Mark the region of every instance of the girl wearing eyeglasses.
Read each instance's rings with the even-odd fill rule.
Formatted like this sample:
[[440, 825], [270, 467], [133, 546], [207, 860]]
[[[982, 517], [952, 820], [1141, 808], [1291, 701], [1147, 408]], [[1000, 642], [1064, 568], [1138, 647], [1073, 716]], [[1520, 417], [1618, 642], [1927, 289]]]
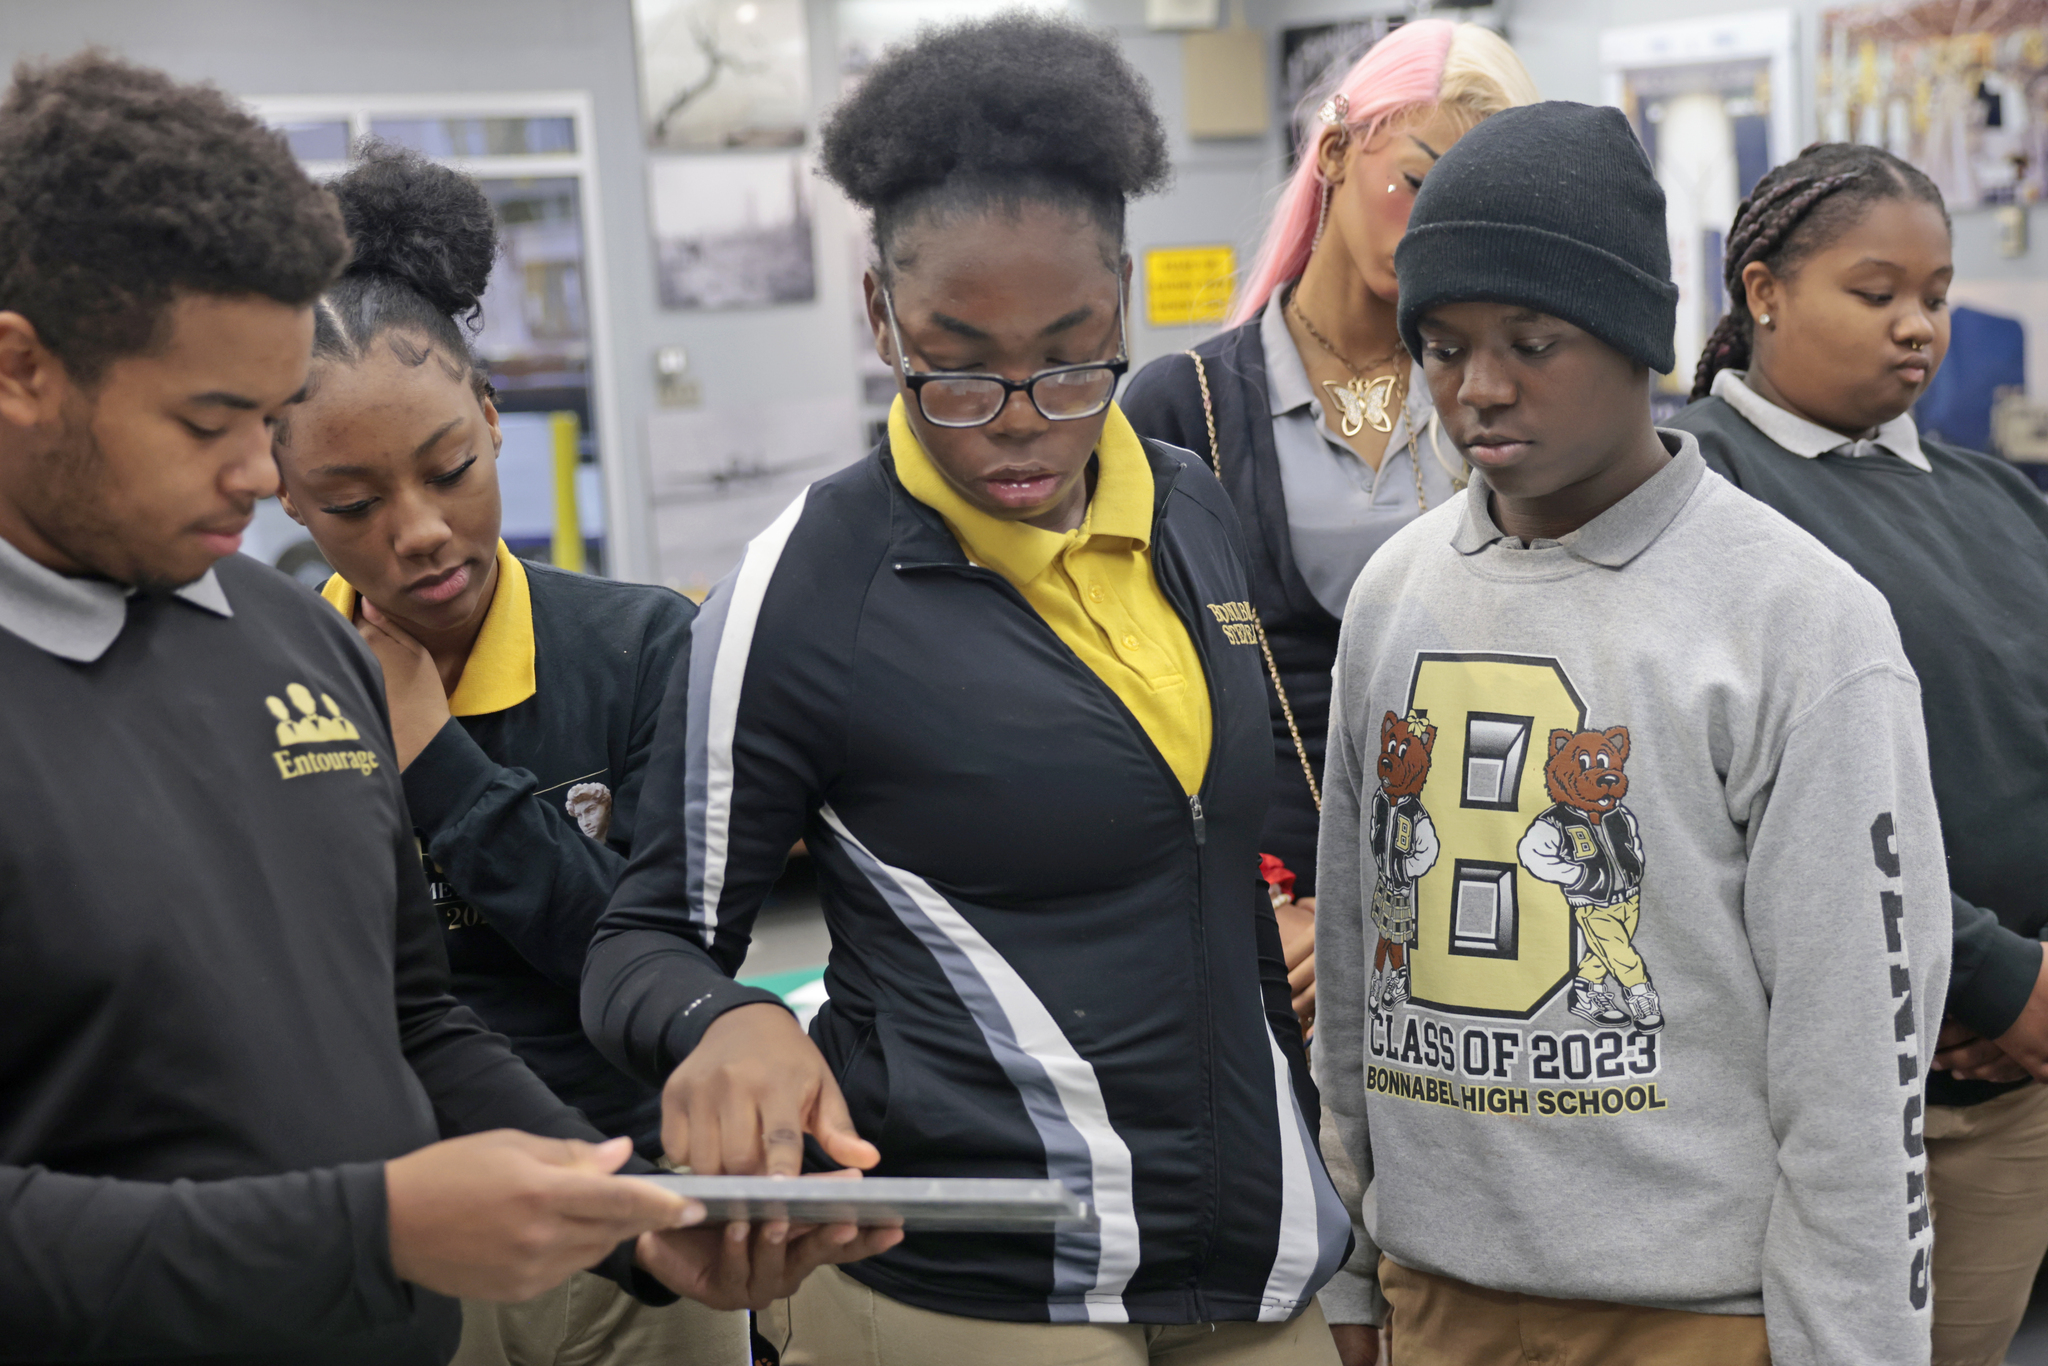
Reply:
[[[1348, 1221], [1316, 1153], [1317, 1111], [1256, 854], [1272, 760], [1235, 515], [1208, 470], [1185, 453], [1140, 439], [1111, 400], [1126, 363], [1124, 203], [1165, 180], [1164, 137], [1145, 88], [1107, 37], [1054, 18], [1013, 14], [932, 32], [883, 61], [832, 118], [823, 136], [825, 172], [874, 217], [867, 317], [900, 386], [886, 440], [862, 462], [811, 486], [751, 546], [695, 622], [687, 686], [669, 696], [646, 805], [648, 834], [597, 931], [585, 977], [584, 1017], [600, 1047], [664, 1092], [664, 1144], [694, 1171], [794, 1173], [811, 1157], [891, 1176], [1056, 1178], [1089, 1204], [1093, 1220], [1055, 1234], [913, 1232], [882, 1258], [814, 1276], [770, 1321], [790, 1365], [953, 1366], [960, 1362], [1336, 1363], [1314, 1295], [1347, 1254]], [[781, 1006], [752, 1004], [731, 981], [763, 897], [799, 836], [815, 857], [832, 944], [827, 1003], [806, 1036]]]
[[1498, 35], [1477, 25], [1427, 20], [1404, 25], [1376, 44], [1339, 78], [1307, 138], [1232, 312], [1230, 329], [1186, 353], [1160, 358], [1133, 378], [1125, 405], [1142, 434], [1195, 451], [1215, 465], [1250, 539], [1251, 598], [1260, 620], [1269, 678], [1274, 787], [1260, 847], [1292, 873], [1293, 904], [1282, 897], [1279, 912], [1303, 1026], [1313, 1021], [1315, 863], [1321, 776], [1339, 624], [1352, 582], [1376, 549], [1421, 512], [1445, 503], [1465, 481], [1465, 463], [1437, 428], [1417, 360], [1407, 355], [1394, 324], [1398, 289], [1393, 263], [1417, 190], [1439, 156], [1488, 115], [1541, 98], [1517, 56]]

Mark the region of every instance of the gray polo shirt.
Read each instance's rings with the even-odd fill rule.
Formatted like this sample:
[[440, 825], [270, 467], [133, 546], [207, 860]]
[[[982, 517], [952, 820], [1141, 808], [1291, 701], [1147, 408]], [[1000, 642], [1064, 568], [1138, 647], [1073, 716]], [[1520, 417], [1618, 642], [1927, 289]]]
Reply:
[[1276, 449], [1294, 559], [1315, 598], [1331, 615], [1341, 617], [1353, 580], [1379, 547], [1423, 510], [1417, 503], [1415, 465], [1420, 444], [1423, 494], [1430, 508], [1447, 502], [1464, 476], [1463, 460], [1441, 431], [1429, 432], [1433, 409], [1419, 363], [1413, 367], [1405, 408], [1396, 418], [1379, 470], [1375, 471], [1326, 425], [1322, 395], [1313, 385], [1286, 325], [1281, 302], [1284, 291], [1277, 291], [1263, 312], [1260, 326]]
[[[128, 600], [136, 590], [106, 580], [65, 576], [40, 564], [5, 539], [0, 539], [0, 627], [50, 654], [81, 664], [98, 660], [121, 634], [128, 617]], [[232, 610], [214, 569], [209, 568], [201, 577], [175, 590], [176, 597], [220, 617], [232, 617]]]

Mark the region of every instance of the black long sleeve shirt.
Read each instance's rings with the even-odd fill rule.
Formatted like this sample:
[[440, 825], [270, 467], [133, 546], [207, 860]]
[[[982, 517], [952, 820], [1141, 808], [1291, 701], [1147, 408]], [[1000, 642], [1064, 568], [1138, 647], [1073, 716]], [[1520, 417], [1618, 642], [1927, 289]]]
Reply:
[[[527, 612], [505, 614], [521, 627], [480, 635], [470, 667], [531, 679], [531, 692], [504, 707], [454, 716], [403, 773], [404, 792], [426, 853], [457, 999], [477, 1012], [555, 1093], [606, 1132], [653, 1140], [659, 1125], [659, 1089], [616, 1069], [582, 1032], [578, 992], [591, 934], [632, 852], [641, 791], [664, 690], [687, 641], [694, 605], [670, 589], [585, 576], [530, 563], [500, 578], [500, 596], [523, 595]], [[331, 583], [323, 595], [349, 613], [354, 593]], [[579, 824], [577, 808], [593, 798], [595, 838]]]
[[[1989, 1038], [2010, 1029], [2036, 984], [2048, 925], [2048, 681], [2048, 503], [2018, 471], [1993, 458], [1921, 438], [1925, 472], [1890, 454], [1796, 456], [1760, 431], [1721, 397], [1708, 397], [1683, 410], [1670, 424], [1696, 434], [1707, 462], [1723, 476], [1812, 534], [1882, 592], [1893, 610], [1905, 651], [1921, 681], [1932, 775], [1954, 896], [1954, 952], [1947, 1005], [1951, 1014]], [[1970, 1105], [2012, 1088], [1934, 1073], [1929, 1076], [1930, 1101]]]
[[[0, 1228], [0, 1360], [156, 1361], [172, 1357], [229, 1366], [443, 1363], [460, 1332], [456, 1304], [398, 1280], [391, 1265], [382, 1163], [447, 1135], [509, 1126], [548, 1136], [597, 1137], [449, 993], [448, 966], [392, 754], [377, 665], [344, 621], [279, 573], [233, 555], [216, 567], [209, 593], [119, 598], [118, 589], [61, 580], [0, 543], [0, 758], [9, 811], [0, 832]], [[78, 646], [78, 624], [97, 612], [110, 644]], [[605, 1269], [630, 1280], [623, 1250]]]

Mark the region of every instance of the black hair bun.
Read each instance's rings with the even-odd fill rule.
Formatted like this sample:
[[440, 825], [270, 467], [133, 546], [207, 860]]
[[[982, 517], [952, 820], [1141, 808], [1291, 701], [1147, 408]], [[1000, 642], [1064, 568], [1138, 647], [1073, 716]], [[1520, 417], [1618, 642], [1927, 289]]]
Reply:
[[497, 222], [489, 200], [475, 180], [412, 151], [381, 142], [367, 142], [358, 149], [358, 163], [328, 185], [338, 201], [355, 252], [343, 276], [380, 275], [403, 280], [440, 312], [457, 319], [473, 316], [486, 289], [497, 250]]
[[1068, 184], [1092, 196], [1125, 199], [1163, 186], [1169, 174], [1165, 135], [1145, 81], [1129, 64], [1112, 37], [1068, 20], [1022, 10], [921, 32], [914, 43], [890, 50], [834, 112], [822, 135], [823, 169], [857, 205], [874, 210], [957, 177], [991, 183], [1034, 179]]

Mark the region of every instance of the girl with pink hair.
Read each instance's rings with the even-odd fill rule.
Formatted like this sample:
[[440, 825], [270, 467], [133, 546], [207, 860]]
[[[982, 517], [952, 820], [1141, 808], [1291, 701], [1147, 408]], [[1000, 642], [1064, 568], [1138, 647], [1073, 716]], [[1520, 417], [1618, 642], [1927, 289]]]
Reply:
[[1449, 441], [1435, 439], [1428, 393], [1397, 332], [1394, 257], [1420, 184], [1439, 155], [1490, 114], [1541, 98], [1519, 59], [1500, 36], [1478, 25], [1427, 19], [1402, 26], [1376, 44], [1337, 79], [1278, 203], [1227, 330], [1191, 351], [1150, 363], [1129, 385], [1122, 407], [1140, 434], [1191, 449], [1213, 464], [1238, 508], [1247, 534], [1251, 593], [1267, 650], [1276, 780], [1260, 847], [1293, 874], [1295, 900], [1276, 895], [1298, 1011], [1306, 1028], [1313, 1016], [1313, 898], [1320, 779], [1339, 622], [1352, 582], [1373, 552], [1402, 526], [1464, 485], [1465, 467]]

